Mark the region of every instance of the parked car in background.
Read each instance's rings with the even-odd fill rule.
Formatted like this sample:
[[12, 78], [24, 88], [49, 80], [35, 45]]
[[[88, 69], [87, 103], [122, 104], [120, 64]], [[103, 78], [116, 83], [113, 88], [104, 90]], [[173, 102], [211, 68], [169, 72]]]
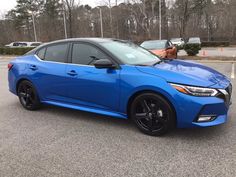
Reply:
[[190, 44], [197, 44], [201, 45], [201, 41], [199, 37], [190, 37], [187, 43]]
[[184, 39], [182, 38], [172, 38], [171, 40], [172, 44], [177, 46], [181, 48], [183, 48], [185, 43]]
[[7, 45], [4, 46], [7, 47], [14, 48], [19, 47], [36, 47], [42, 44], [42, 42], [24, 42], [18, 41], [20, 42], [13, 42]]
[[170, 42], [172, 41], [166, 40], [148, 40], [150, 41], [145, 41], [141, 44], [141, 48], [142, 47], [148, 50], [162, 58], [177, 58], [177, 48]]

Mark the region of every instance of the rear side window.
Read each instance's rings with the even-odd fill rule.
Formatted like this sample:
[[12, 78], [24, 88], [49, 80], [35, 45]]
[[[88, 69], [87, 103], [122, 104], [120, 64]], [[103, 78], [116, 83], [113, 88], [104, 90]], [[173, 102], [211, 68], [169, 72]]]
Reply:
[[67, 52], [68, 44], [56, 44], [58, 45], [53, 45], [46, 48], [46, 50], [44, 58], [45, 61], [49, 61], [60, 62], [66, 62], [66, 58]]
[[37, 46], [41, 45], [41, 43], [33, 43], [29, 46]]
[[37, 53], [37, 55], [40, 59], [44, 60], [44, 59], [46, 48], [42, 48], [44, 49], [40, 49]]
[[72, 59], [72, 63], [77, 64], [89, 65], [93, 65], [93, 64], [96, 60], [103, 59], [108, 59], [108, 57], [99, 49], [95, 47], [88, 44], [78, 43], [74, 44], [73, 43]]

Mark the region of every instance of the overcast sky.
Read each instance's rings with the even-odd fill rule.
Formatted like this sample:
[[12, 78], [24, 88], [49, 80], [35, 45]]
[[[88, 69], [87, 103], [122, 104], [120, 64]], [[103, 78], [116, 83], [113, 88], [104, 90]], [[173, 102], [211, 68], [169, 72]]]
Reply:
[[[13, 8], [16, 6], [16, 0], [0, 0], [0, 13], [4, 13]], [[101, 5], [102, 0], [101, 2], [101, 0], [76, 0], [80, 2], [80, 4], [88, 4], [93, 7], [97, 5]]]

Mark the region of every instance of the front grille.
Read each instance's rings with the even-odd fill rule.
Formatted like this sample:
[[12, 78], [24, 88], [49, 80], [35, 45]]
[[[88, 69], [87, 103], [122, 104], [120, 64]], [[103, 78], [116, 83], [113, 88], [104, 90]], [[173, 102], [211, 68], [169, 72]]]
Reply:
[[232, 84], [230, 82], [230, 84], [226, 89], [227, 93], [228, 91], [229, 97], [231, 100], [232, 90]]
[[228, 84], [230, 85], [225, 89], [219, 89], [220, 92], [219, 93], [217, 96], [219, 98], [223, 99], [227, 107], [228, 106], [229, 106], [231, 102], [232, 88], [232, 84]]

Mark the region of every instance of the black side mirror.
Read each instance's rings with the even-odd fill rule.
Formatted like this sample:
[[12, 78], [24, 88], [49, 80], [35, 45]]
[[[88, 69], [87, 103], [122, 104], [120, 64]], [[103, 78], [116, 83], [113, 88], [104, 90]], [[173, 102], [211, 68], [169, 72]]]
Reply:
[[99, 59], [101, 60], [97, 60], [94, 64], [95, 67], [99, 69], [108, 68], [112, 68], [110, 69], [115, 68], [115, 66], [110, 60], [106, 59]]

